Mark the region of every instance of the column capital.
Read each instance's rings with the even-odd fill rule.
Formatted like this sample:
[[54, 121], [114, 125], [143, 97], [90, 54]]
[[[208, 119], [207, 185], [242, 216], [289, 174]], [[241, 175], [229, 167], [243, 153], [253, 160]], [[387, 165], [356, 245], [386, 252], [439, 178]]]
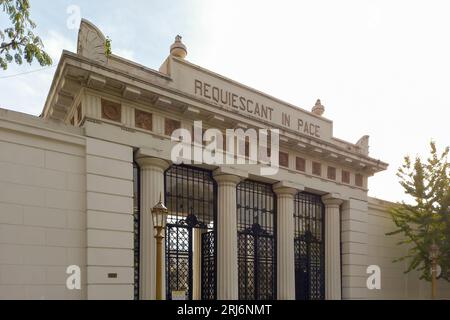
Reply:
[[154, 167], [158, 168], [164, 171], [168, 169], [171, 165], [168, 161], [162, 159], [150, 157], [141, 157], [137, 159], [136, 160], [136, 161], [140, 167], [142, 169]]
[[243, 171], [238, 169], [234, 167], [228, 166], [223, 166], [221, 167], [220, 167], [214, 171], [214, 177], [223, 176], [221, 175], [229, 176], [227, 175], [234, 176], [235, 176], [242, 180], [244, 180], [248, 178], [249, 177], [248, 172]]
[[285, 195], [290, 195], [294, 196], [299, 192], [303, 191], [304, 187], [301, 185], [296, 183], [284, 181], [277, 183], [273, 186], [273, 190], [278, 196]]
[[328, 207], [338, 207], [343, 204], [344, 201], [343, 200], [336, 197], [336, 196], [332, 194], [328, 194], [322, 197], [322, 202]]
[[239, 176], [228, 174], [224, 174], [218, 173], [220, 174], [214, 174], [214, 178], [216, 182], [220, 185], [220, 184], [224, 184], [229, 183], [237, 185], [238, 184], [243, 180], [243, 178]]

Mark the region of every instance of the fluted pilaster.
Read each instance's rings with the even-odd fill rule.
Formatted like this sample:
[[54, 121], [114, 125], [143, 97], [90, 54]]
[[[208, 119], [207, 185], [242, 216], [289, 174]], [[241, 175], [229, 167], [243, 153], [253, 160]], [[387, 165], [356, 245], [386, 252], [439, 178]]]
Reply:
[[328, 195], [321, 198], [325, 205], [325, 292], [326, 300], [341, 300], [341, 261], [340, 238], [340, 206], [343, 202], [342, 200], [334, 198]]
[[[155, 158], [144, 157], [136, 160], [140, 166], [141, 194], [141, 244], [140, 283], [140, 296], [142, 300], [156, 300], [156, 241], [154, 237], [154, 232], [153, 221], [151, 211], [154, 206], [158, 203], [161, 195], [164, 196], [164, 172], [171, 165], [163, 160]], [[165, 281], [163, 278], [163, 296], [165, 296]], [[165, 268], [164, 257], [162, 257], [164, 272]], [[163, 253], [166, 251], [163, 248]]]
[[298, 191], [297, 189], [286, 187], [275, 187], [274, 190], [277, 195], [277, 270], [277, 294], [278, 300], [295, 300], [295, 270], [294, 247], [294, 197]]
[[239, 176], [224, 174], [220, 174], [215, 176], [218, 186], [218, 204], [217, 227], [217, 269], [218, 275], [217, 279], [218, 283], [217, 288], [218, 300], [238, 300], [238, 272], [237, 249], [237, 229], [236, 212], [237, 208], [236, 197], [236, 189], [237, 185], [241, 180]]

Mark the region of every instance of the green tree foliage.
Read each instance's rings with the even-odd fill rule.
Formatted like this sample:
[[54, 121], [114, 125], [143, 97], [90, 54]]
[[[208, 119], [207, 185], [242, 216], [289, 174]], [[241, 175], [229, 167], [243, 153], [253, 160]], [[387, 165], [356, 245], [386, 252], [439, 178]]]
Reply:
[[106, 57], [110, 57], [112, 54], [112, 41], [108, 36], [105, 41], [104, 47], [105, 55]]
[[424, 162], [418, 157], [413, 161], [407, 156], [397, 175], [405, 192], [415, 200], [413, 204], [402, 203], [391, 209], [391, 214], [397, 230], [387, 235], [403, 234], [405, 240], [398, 243], [409, 245], [408, 254], [394, 261], [408, 261], [408, 268], [405, 273], [415, 270], [420, 272], [420, 278], [431, 282], [430, 246], [434, 243], [438, 245], [440, 253], [437, 262], [441, 267], [442, 271], [440, 278], [450, 281], [450, 165], [448, 160], [449, 146], [441, 154], [437, 151], [435, 143], [431, 142], [431, 156]]
[[34, 35], [33, 30], [37, 26], [30, 18], [30, 7], [29, 0], [0, 0], [0, 7], [2, 8], [3, 14], [7, 15], [10, 21], [9, 26], [5, 29], [0, 31], [0, 67], [5, 71], [10, 63], [14, 62], [20, 65], [25, 61], [31, 64], [35, 58], [41, 66], [47, 66], [52, 64], [52, 60], [48, 54], [43, 50], [43, 44], [40, 38]]

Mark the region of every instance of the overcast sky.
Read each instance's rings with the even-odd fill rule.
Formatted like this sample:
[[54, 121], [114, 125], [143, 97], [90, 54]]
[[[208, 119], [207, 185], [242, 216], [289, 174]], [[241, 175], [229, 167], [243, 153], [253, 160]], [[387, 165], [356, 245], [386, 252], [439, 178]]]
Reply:
[[[354, 143], [365, 134], [370, 135], [371, 156], [389, 163], [389, 170], [372, 177], [369, 182], [371, 196], [393, 201], [406, 199], [395, 175], [405, 154], [427, 156], [430, 140], [435, 139], [441, 149], [450, 144], [450, 36], [450, 1], [261, 1], [230, 1], [197, 0], [191, 1], [106, 0], [54, 1], [31, 0], [32, 16], [38, 26], [37, 32], [42, 38], [56, 65], [62, 49], [75, 51], [78, 28], [71, 28], [70, 6], [75, 5], [81, 10], [81, 16], [96, 24], [113, 42], [113, 53], [157, 69], [167, 56], [169, 48], [177, 34], [181, 34], [189, 52], [187, 60], [308, 110], [313, 106], [317, 98], [321, 98], [326, 108], [325, 116], [334, 121], [334, 136]], [[56, 68], [50, 68], [33, 73], [15, 76], [19, 73], [41, 69], [37, 64], [31, 66], [11, 67], [5, 72], [0, 70], [0, 107], [36, 115], [40, 114]], [[2, 12], [0, 26], [4, 25], [4, 16]]]

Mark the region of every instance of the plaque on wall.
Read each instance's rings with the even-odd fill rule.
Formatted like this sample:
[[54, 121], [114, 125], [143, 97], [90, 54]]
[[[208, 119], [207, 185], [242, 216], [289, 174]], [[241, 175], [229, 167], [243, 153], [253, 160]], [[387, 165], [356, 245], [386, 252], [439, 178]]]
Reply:
[[336, 180], [336, 169], [337, 168], [329, 166], [331, 167], [328, 167], [328, 171], [327, 175], [328, 179], [332, 180]]
[[322, 168], [321, 164], [317, 162], [313, 162], [312, 166], [313, 170], [311, 171], [313, 171], [313, 175], [320, 176], [322, 175]]
[[356, 174], [355, 178], [355, 182], [356, 186], [361, 187], [363, 187], [363, 176], [360, 174]]
[[279, 152], [279, 160], [280, 166], [285, 167], [289, 167], [289, 154], [284, 152]]
[[166, 118], [165, 121], [165, 135], [167, 136], [171, 136], [175, 130], [180, 129], [181, 127], [181, 122], [176, 120]]
[[348, 184], [350, 184], [350, 172], [348, 171], [343, 170], [342, 173], [342, 182]]
[[136, 109], [135, 112], [135, 126], [138, 128], [150, 131], [154, 130], [153, 129], [153, 114], [142, 111]]
[[303, 158], [297, 157], [296, 160], [296, 170], [304, 172], [306, 171], [306, 160]]
[[117, 103], [110, 101], [102, 99], [102, 118], [108, 120], [116, 122], [121, 122], [121, 105]]

